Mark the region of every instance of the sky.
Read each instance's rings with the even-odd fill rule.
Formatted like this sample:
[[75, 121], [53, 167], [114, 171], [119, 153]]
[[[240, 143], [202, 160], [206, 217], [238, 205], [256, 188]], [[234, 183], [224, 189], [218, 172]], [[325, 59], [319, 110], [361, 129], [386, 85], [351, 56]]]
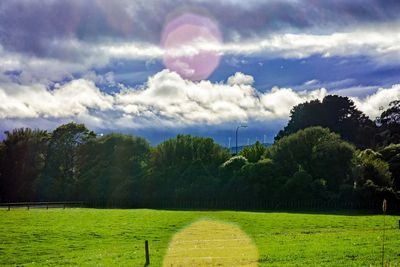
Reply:
[[240, 129], [239, 145], [247, 145], [257, 141], [272, 142], [277, 132], [287, 124], [292, 107], [303, 102], [322, 98], [330, 93], [350, 97], [359, 109], [374, 120], [390, 102], [400, 97], [400, 0], [339, 0], [335, 1], [299, 0], [221, 0], [160, 1], [156, 0], [6, 0], [0, 2], [0, 132], [22, 127], [53, 130], [61, 124], [71, 122], [83, 123], [98, 134], [118, 132], [142, 136], [156, 144], [179, 133], [211, 137], [224, 146], [234, 145], [236, 127], [241, 124], [249, 127]]

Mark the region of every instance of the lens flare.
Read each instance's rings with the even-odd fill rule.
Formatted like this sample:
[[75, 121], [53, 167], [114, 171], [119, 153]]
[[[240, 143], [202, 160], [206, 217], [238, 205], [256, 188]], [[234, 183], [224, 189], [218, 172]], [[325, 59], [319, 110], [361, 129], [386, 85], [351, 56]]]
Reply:
[[183, 78], [195, 81], [202, 80], [208, 78], [217, 67], [220, 61], [220, 55], [213, 47], [221, 43], [222, 39], [221, 33], [216, 23], [209, 17], [192, 13], [185, 13], [175, 18], [166, 24], [162, 33], [161, 40], [161, 45], [165, 50], [164, 63], [167, 68], [180, 74]]
[[248, 235], [244, 232], [236, 225], [209, 219], [202, 219], [190, 225], [173, 236], [163, 261], [163, 267], [178, 266], [243, 266], [254, 267], [258, 266], [258, 261], [259, 255], [257, 247]]

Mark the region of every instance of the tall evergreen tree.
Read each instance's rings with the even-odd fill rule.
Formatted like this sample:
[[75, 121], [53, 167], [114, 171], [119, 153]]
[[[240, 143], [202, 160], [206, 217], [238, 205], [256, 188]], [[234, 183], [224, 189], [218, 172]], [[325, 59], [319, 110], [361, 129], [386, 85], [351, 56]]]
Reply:
[[320, 126], [328, 128], [332, 131], [338, 133], [343, 139], [352, 143], [359, 147], [369, 147], [374, 145], [373, 141], [376, 130], [375, 124], [364, 114], [361, 111], [357, 110], [353, 101], [346, 97], [334, 95], [330, 95], [325, 97], [322, 101], [315, 100], [297, 105], [292, 109], [290, 119], [286, 127], [278, 133], [275, 139], [278, 140], [287, 135], [297, 132], [298, 130], [313, 126]]

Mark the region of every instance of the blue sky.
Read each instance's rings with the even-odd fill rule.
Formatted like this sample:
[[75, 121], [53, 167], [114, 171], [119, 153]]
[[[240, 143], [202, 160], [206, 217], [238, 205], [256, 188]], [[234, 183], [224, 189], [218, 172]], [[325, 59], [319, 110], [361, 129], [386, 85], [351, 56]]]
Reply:
[[222, 1], [200, 0], [183, 1], [129, 0], [108, 1], [104, 0], [66, 1], [13, 0], [0, 2], [0, 132], [19, 127], [28, 127], [52, 130], [60, 124], [72, 121], [83, 123], [98, 133], [121, 132], [144, 136], [154, 144], [180, 133], [209, 136], [226, 146], [230, 137], [233, 143], [235, 127], [240, 124], [248, 124], [248, 128], [241, 130], [240, 144], [252, 143], [257, 140], [271, 142], [274, 136], [288, 121], [291, 108], [295, 105], [330, 94], [337, 94], [350, 97], [359, 109], [374, 119], [389, 102], [400, 97], [400, 2], [395, 0], [379, 1], [366, 0], [344, 1], [285, 0], [253, 1], [226, 0]]

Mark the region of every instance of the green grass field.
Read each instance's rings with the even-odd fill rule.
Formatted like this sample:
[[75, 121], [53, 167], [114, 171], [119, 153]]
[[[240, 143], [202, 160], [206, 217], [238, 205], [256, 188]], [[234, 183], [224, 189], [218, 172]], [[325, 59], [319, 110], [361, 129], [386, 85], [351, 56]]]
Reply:
[[[173, 236], [188, 225], [205, 218], [228, 223], [239, 227], [254, 243], [258, 249], [258, 266], [380, 266], [383, 217], [374, 215], [359, 215], [353, 216], [343, 215], [241, 212], [227, 211], [169, 211], [147, 210], [64, 209], [14, 209], [10, 211], [0, 209], [0, 265], [47, 266], [73, 265], [88, 266], [143, 266], [145, 261], [144, 250], [144, 240], [149, 239], [151, 266], [162, 266], [164, 256], [168, 250], [169, 243]], [[400, 216], [386, 216], [386, 261], [390, 261], [392, 266], [400, 266], [400, 232], [398, 222]], [[209, 232], [204, 235], [213, 236]]]

